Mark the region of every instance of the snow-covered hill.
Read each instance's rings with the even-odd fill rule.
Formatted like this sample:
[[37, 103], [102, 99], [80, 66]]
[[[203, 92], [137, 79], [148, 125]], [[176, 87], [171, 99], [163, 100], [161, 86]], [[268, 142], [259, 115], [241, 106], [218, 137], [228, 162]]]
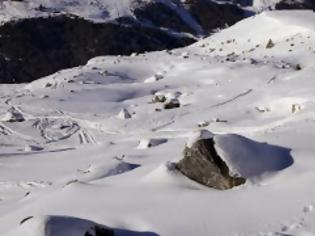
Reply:
[[[315, 147], [314, 119], [315, 97], [314, 91], [315, 27], [315, 14], [311, 11], [276, 11], [263, 13], [240, 22], [187, 48], [128, 56], [105, 56], [92, 59], [85, 66], [64, 70], [28, 84], [12, 85], [1, 85], [0, 110], [0, 235], [23, 236], [74, 236], [93, 235], [92, 227], [109, 227], [115, 231], [115, 235], [161, 235], [165, 236], [250, 235], [315, 235], [314, 212], [315, 191], [313, 187], [315, 163], [314, 159]], [[173, 163], [181, 159], [186, 142], [200, 126], [214, 133], [217, 146], [226, 162], [233, 165], [233, 172], [240, 173], [248, 179], [245, 184], [224, 192], [204, 187], [185, 177], [176, 170]], [[165, 102], [178, 101], [180, 108], [166, 109]], [[286, 164], [276, 168], [271, 164], [277, 159]], [[155, 102], [162, 98], [166, 98], [164, 103]]]

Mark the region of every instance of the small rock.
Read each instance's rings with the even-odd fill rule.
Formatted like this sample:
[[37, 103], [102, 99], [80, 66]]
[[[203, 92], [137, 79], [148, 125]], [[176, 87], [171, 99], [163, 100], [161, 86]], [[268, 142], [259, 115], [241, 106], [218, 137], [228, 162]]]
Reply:
[[272, 48], [276, 45], [274, 43], [270, 38], [266, 46], [266, 49], [268, 49]]
[[47, 95], [43, 95], [39, 98], [44, 99], [49, 98], [49, 96]]
[[119, 112], [119, 115], [118, 113], [117, 118], [122, 119], [128, 119], [132, 118], [132, 117], [128, 110], [124, 108]]
[[47, 88], [52, 87], [52, 84], [48, 82], [44, 85], [44, 88]]
[[22, 113], [15, 108], [13, 107], [11, 107], [7, 112], [2, 119], [2, 121], [7, 122], [21, 122], [25, 121], [25, 119]]
[[202, 128], [200, 127], [206, 127], [210, 125], [210, 122], [208, 121], [203, 121], [198, 123], [198, 127]]
[[180, 57], [186, 59], [190, 58], [189, 57], [189, 53], [188, 52], [185, 52], [181, 53]]
[[178, 99], [174, 98], [173, 99], [169, 99], [165, 102], [164, 107], [164, 109], [171, 109], [178, 108], [180, 107], [180, 103]]
[[166, 143], [167, 141], [167, 139], [144, 139], [140, 141], [138, 146], [137, 149], [145, 149], [160, 145], [161, 144]]
[[302, 68], [300, 64], [297, 64], [294, 69], [298, 71], [302, 70]]
[[152, 83], [163, 79], [165, 77], [161, 74], [156, 74], [153, 76], [148, 78], [143, 82], [146, 83]]
[[96, 225], [93, 227], [83, 235], [86, 236], [114, 236], [115, 234], [113, 230], [108, 228], [103, 227]]
[[41, 151], [44, 149], [42, 147], [33, 145], [28, 145], [30, 146], [26, 146], [24, 149], [25, 152], [34, 152], [35, 151], [36, 152]]
[[291, 111], [292, 113], [296, 113], [302, 109], [301, 106], [302, 105], [297, 104], [293, 104], [292, 107]]
[[156, 93], [153, 97], [152, 100], [153, 103], [163, 103], [167, 100], [165, 96], [166, 95]]

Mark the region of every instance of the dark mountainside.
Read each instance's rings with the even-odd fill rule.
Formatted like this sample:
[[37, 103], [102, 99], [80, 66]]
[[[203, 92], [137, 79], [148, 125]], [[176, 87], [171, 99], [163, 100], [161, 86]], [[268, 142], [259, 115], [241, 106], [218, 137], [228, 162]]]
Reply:
[[[0, 79], [0, 83], [18, 83], [29, 82], [48, 75], [60, 70], [84, 64], [93, 57], [103, 55], [129, 55], [134, 52], [139, 53], [168, 49], [172, 49], [189, 45], [196, 41], [196, 36], [207, 36], [216, 29], [231, 25], [242, 19], [246, 16], [245, 12], [238, 7], [228, 4], [219, 5], [210, 1], [196, 0], [189, 0], [184, 4], [177, 2], [175, 9], [158, 2], [151, 3], [135, 2], [134, 11], [135, 18], [122, 17], [112, 22], [98, 24], [76, 17], [65, 15], [54, 16], [47, 18], [38, 18], [26, 19], [15, 22], [10, 22], [0, 27]], [[178, 8], [186, 11], [195, 21], [199, 27], [200, 32], [183, 20], [179, 13]], [[43, 6], [40, 10], [47, 10]]]
[[168, 34], [152, 28], [145, 28], [133, 23], [132, 27], [122, 24], [116, 22], [103, 24], [97, 24], [78, 18], [72, 18], [65, 16], [59, 16], [57, 17], [28, 19], [14, 23], [6, 24], [0, 28], [0, 33], [2, 36], [0, 39], [1, 51], [0, 64], [0, 77], [2, 83], [15, 83], [28, 82], [66, 68], [72, 67], [84, 64], [91, 58], [102, 55], [128, 55], [134, 52], [142, 53], [141, 52], [157, 50], [170, 49], [187, 45], [195, 41], [187, 37], [177, 38], [173, 37]]

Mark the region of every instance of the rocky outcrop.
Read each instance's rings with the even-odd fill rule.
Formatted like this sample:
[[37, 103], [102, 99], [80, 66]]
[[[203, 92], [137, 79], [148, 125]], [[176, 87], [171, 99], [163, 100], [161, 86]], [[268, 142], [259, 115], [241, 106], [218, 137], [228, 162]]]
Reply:
[[291, 0], [282, 0], [275, 5], [275, 9], [277, 10], [292, 9], [310, 9], [315, 10], [315, 1], [313, 0], [294, 1]]
[[202, 27], [205, 32], [210, 33], [214, 32], [217, 28], [221, 28], [232, 25], [248, 16], [248, 13], [236, 5], [225, 3], [219, 4], [212, 1], [198, 0], [186, 0], [184, 4], [187, 10], [197, 21]]
[[[166, 5], [161, 2], [149, 2], [149, 3], [142, 1], [134, 1], [134, 8], [133, 12], [136, 18], [141, 22], [145, 24], [148, 24], [152, 26], [159, 27], [179, 32], [185, 32], [195, 34], [195, 30], [185, 21], [183, 19], [175, 10]], [[177, 8], [181, 6], [177, 5]]]
[[153, 26], [160, 27], [173, 31], [190, 33], [196, 35], [202, 33], [206, 35], [212, 32], [216, 29], [225, 27], [227, 25], [232, 25], [244, 18], [248, 15], [248, 13], [234, 4], [219, 4], [213, 1], [197, 0], [188, 0], [184, 1], [172, 0], [166, 4], [161, 2], [155, 1], [148, 3], [141, 1], [135, 1], [133, 12], [137, 19], [145, 23], [149, 23]]
[[23, 122], [25, 119], [23, 115], [20, 111], [13, 107], [11, 107], [7, 112], [1, 119], [1, 121], [6, 122]]
[[220, 190], [230, 189], [234, 187], [245, 183], [245, 179], [241, 177], [236, 177], [230, 176], [230, 172], [227, 165], [221, 158], [218, 154], [215, 147], [215, 143], [213, 137], [206, 131], [202, 131], [197, 138], [189, 143], [185, 148], [183, 154], [184, 158], [176, 164], [177, 169], [183, 174], [189, 178], [203, 185]]

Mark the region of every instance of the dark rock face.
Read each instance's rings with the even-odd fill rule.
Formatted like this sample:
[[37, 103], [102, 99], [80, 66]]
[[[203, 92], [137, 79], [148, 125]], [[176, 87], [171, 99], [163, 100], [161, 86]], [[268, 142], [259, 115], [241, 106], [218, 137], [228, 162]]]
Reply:
[[281, 1], [275, 5], [275, 9], [277, 10], [292, 9], [310, 9], [315, 10], [315, 0], [307, 0], [301, 1], [287, 0], [283, 0]]
[[0, 70], [0, 83], [16, 83], [29, 82], [41, 77], [51, 74], [59, 70], [84, 64], [90, 59], [96, 56], [105, 55], [128, 55], [134, 52], [141, 53], [147, 51], [151, 51], [175, 48], [185, 46], [194, 42], [192, 38], [178, 38], [156, 29], [144, 27], [134, 22], [130, 19], [122, 18], [110, 23], [96, 24], [80, 18], [76, 18], [65, 16], [55, 16], [57, 17], [44, 18], [26, 19], [21, 21], [8, 23], [0, 27]]
[[184, 2], [185, 7], [203, 28], [206, 33], [212, 33], [215, 29], [225, 27], [226, 25], [230, 26], [243, 19], [247, 16], [247, 13], [243, 10], [235, 5], [229, 4], [218, 4], [214, 2], [210, 1], [202, 0], [188, 0]]
[[202, 0], [188, 0], [183, 3], [177, 0], [171, 1], [178, 11], [177, 11], [162, 3], [158, 2], [144, 3], [140, 1], [136, 1], [134, 12], [135, 15], [138, 20], [149, 23], [155, 26], [173, 30], [180, 32], [185, 32], [195, 34], [201, 33], [194, 30], [182, 17], [178, 12], [181, 11], [185, 11], [187, 15], [189, 15], [199, 24], [205, 35], [212, 33], [215, 29], [224, 27], [227, 25], [232, 25], [248, 16], [248, 13], [243, 10], [236, 5], [230, 4], [219, 4], [212, 1]]
[[246, 179], [239, 177], [233, 177], [229, 175], [229, 169], [225, 162], [220, 158], [215, 149], [214, 141], [211, 137], [210, 139], [202, 139], [196, 142], [190, 147], [185, 147], [184, 152], [184, 158], [176, 164], [177, 169], [186, 176], [191, 179], [203, 185], [213, 188], [221, 190], [226, 190], [245, 183]]
[[[176, 11], [172, 9], [160, 2], [145, 3], [142, 1], [138, 1], [134, 3], [134, 9], [133, 13], [139, 21], [149, 24], [156, 27], [160, 27], [180, 32], [196, 33], [180, 16]], [[179, 5], [176, 7], [180, 7]]]
[[113, 230], [106, 228], [101, 227], [97, 225], [95, 225], [92, 229], [87, 232], [86, 232], [84, 236], [113, 236], [115, 235]]

